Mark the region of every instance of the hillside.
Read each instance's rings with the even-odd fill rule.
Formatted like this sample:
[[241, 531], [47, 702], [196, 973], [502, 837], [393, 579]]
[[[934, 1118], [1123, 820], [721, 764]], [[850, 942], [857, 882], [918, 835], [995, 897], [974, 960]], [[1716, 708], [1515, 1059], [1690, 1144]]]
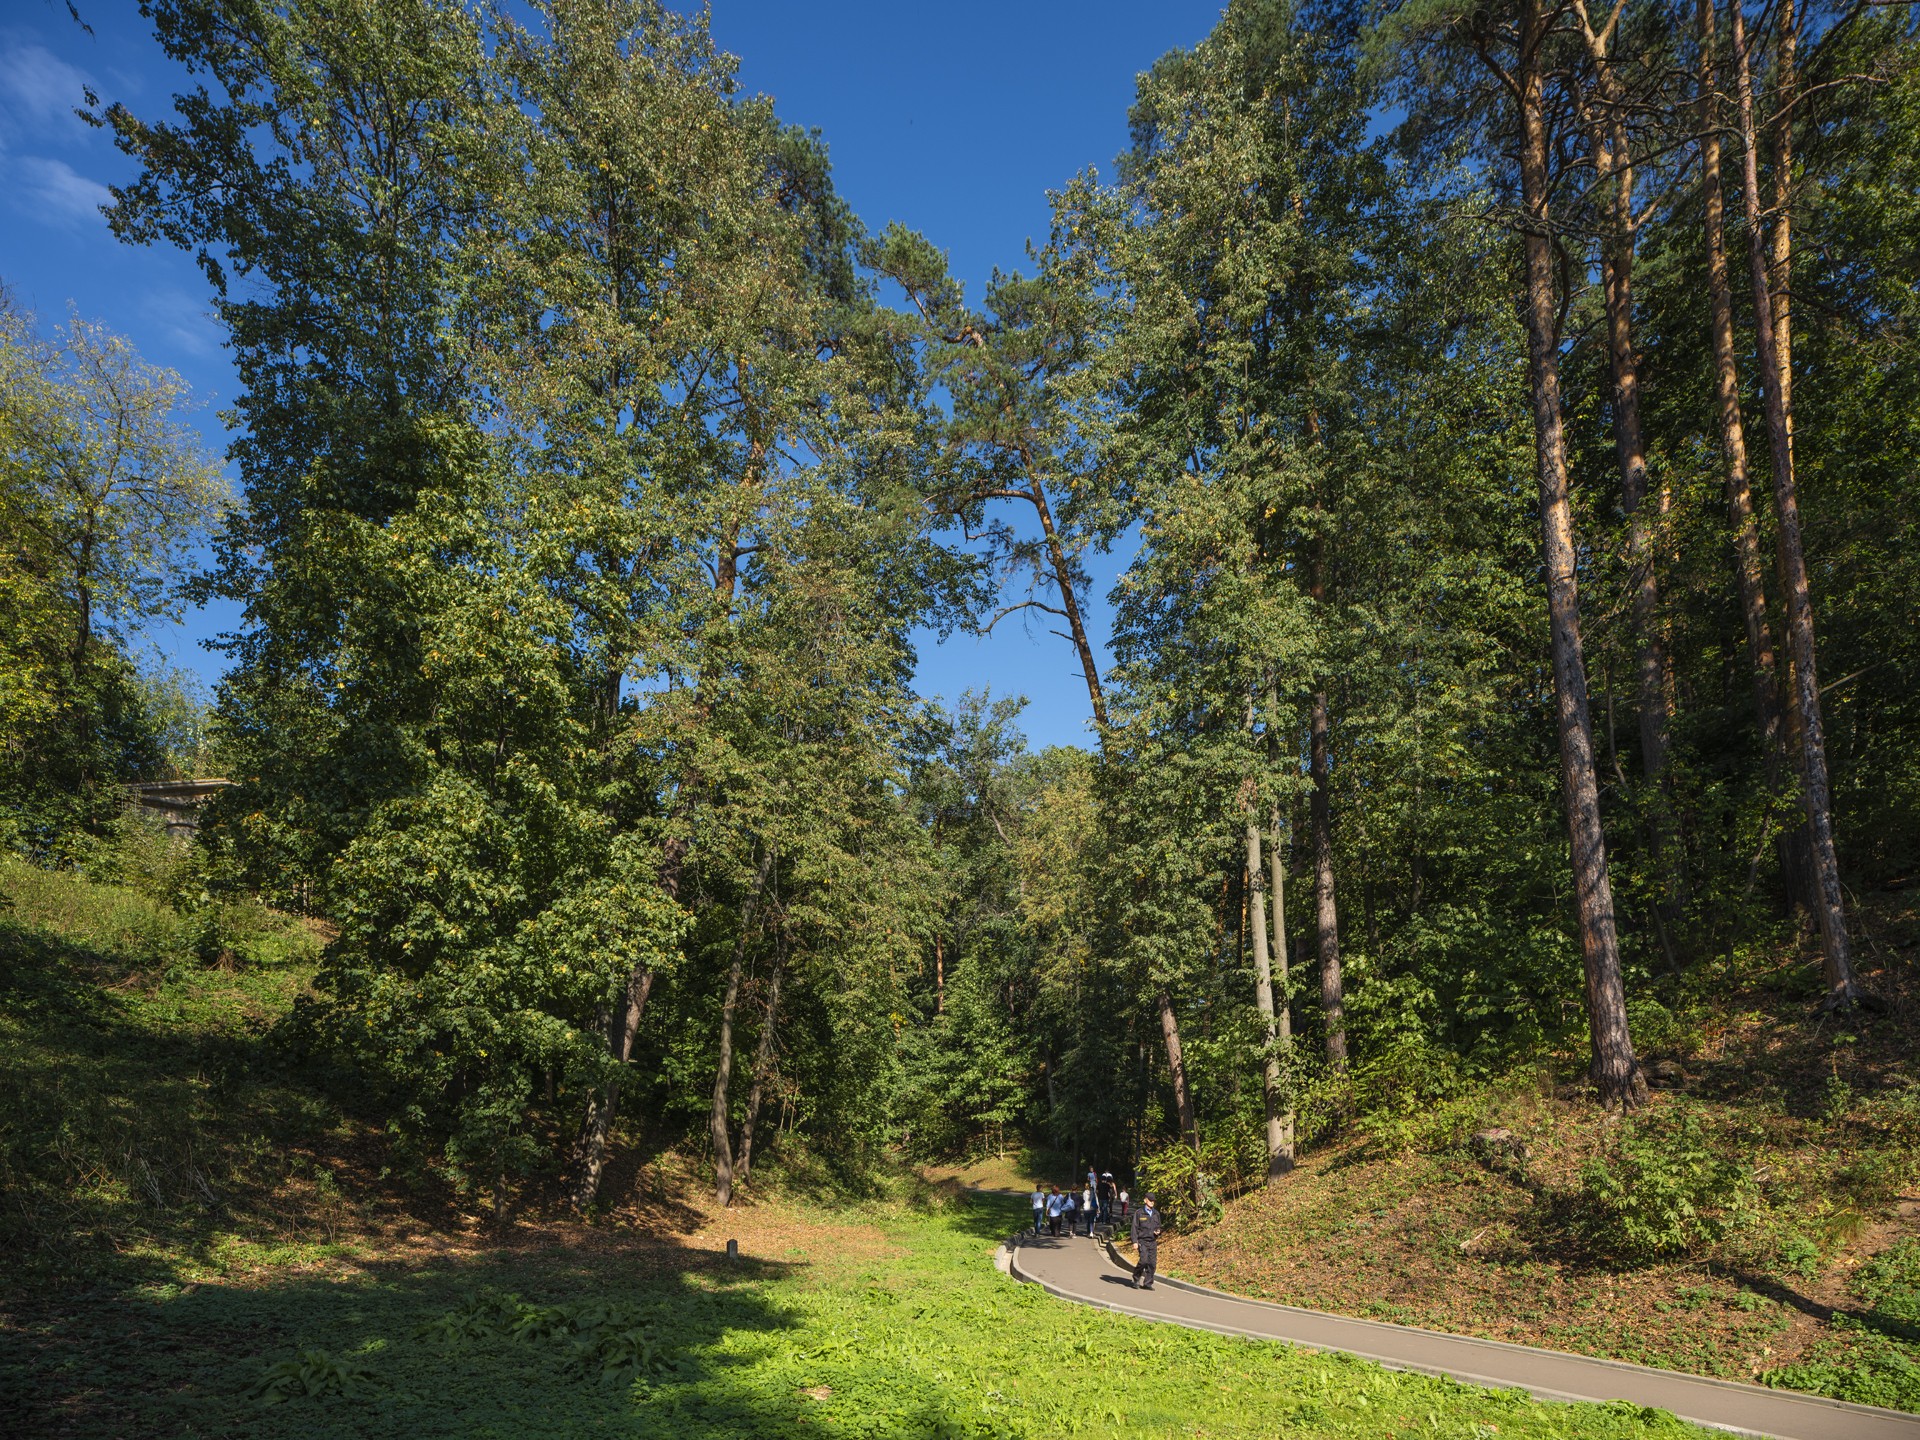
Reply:
[[1784, 982], [1813, 968], [1789, 953], [1735, 975], [1702, 976], [1662, 1022], [1646, 1057], [1657, 1084], [1645, 1113], [1626, 1122], [1602, 1113], [1551, 1061], [1442, 1101], [1362, 1117], [1345, 1137], [1310, 1155], [1281, 1186], [1230, 1202], [1222, 1222], [1172, 1238], [1163, 1250], [1170, 1273], [1224, 1289], [1317, 1308], [1744, 1380], [1757, 1379], [1867, 1403], [1920, 1410], [1920, 1076], [1913, 1067], [1920, 997], [1913, 962], [1920, 919], [1911, 900], [1877, 905], [1867, 915], [1874, 966], [1866, 978], [1886, 1009], [1852, 1031], [1839, 1028]]

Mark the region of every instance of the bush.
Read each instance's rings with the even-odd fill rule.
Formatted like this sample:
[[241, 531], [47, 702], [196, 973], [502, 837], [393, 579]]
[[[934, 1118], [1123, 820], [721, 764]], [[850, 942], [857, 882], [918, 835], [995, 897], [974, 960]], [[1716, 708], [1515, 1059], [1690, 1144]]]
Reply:
[[1747, 1168], [1715, 1148], [1697, 1111], [1677, 1103], [1670, 1112], [1622, 1122], [1605, 1149], [1584, 1166], [1577, 1201], [1579, 1225], [1589, 1243], [1602, 1251], [1630, 1260], [1684, 1254], [1720, 1239], [1750, 1198], [1751, 1182]]
[[[1267, 1159], [1263, 1134], [1253, 1129], [1237, 1129], [1227, 1135], [1203, 1142], [1198, 1158], [1187, 1144], [1171, 1145], [1144, 1158], [1139, 1169], [1139, 1196], [1152, 1194], [1166, 1222], [1176, 1229], [1219, 1221], [1224, 1211], [1223, 1197], [1245, 1191], [1260, 1183], [1266, 1175]], [[1199, 1178], [1199, 1198], [1195, 1193], [1195, 1171]]]

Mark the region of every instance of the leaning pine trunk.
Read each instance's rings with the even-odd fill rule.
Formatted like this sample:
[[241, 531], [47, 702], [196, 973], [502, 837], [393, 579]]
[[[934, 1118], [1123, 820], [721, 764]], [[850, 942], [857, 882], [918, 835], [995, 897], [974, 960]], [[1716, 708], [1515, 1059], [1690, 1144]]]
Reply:
[[1549, 156], [1542, 54], [1551, 17], [1542, 14], [1540, 0], [1522, 0], [1519, 60], [1515, 76], [1522, 133], [1520, 156], [1523, 206], [1529, 374], [1536, 433], [1536, 451], [1559, 742], [1578, 911], [1592, 1052], [1591, 1069], [1603, 1104], [1620, 1108], [1643, 1103], [1646, 1091], [1629, 1032], [1597, 782], [1579, 619], [1573, 539], [1557, 365], [1558, 341], [1549, 209]]
[[1635, 635], [1638, 714], [1642, 767], [1650, 792], [1652, 845], [1664, 892], [1653, 910], [1659, 938], [1670, 965], [1677, 965], [1672, 939], [1686, 887], [1668, 768], [1671, 723], [1666, 690], [1668, 668], [1661, 626], [1654, 535], [1646, 503], [1649, 491], [1647, 450], [1641, 414], [1638, 356], [1634, 343], [1632, 282], [1637, 233], [1633, 166], [1618, 75], [1608, 53], [1612, 30], [1585, 25], [1582, 7], [1583, 26], [1595, 70], [1599, 109], [1589, 115], [1590, 151], [1596, 175], [1603, 184], [1610, 182], [1610, 223], [1601, 245], [1603, 298], [1613, 390], [1613, 427], [1626, 518]]
[[1832, 826], [1830, 787], [1816, 669], [1814, 622], [1797, 500], [1786, 370], [1779, 347], [1769, 282], [1769, 254], [1759, 206], [1757, 144], [1750, 60], [1740, 0], [1733, 0], [1731, 18], [1739, 122], [1743, 144], [1743, 183], [1755, 320], [1756, 351], [1767, 411], [1770, 459], [1777, 514], [1779, 555], [1785, 590], [1794, 703], [1801, 735], [1801, 779], [1812, 852], [1815, 912], [1821, 930], [1828, 1004], [1839, 1009], [1858, 1004], [1860, 991], [1851, 966], [1849, 937]]
[[[1717, 98], [1719, 80], [1715, 55], [1715, 0], [1698, 0], [1703, 210], [1717, 407], [1726, 467], [1726, 487], [1734, 551], [1736, 586], [1749, 652], [1756, 720], [1769, 792], [1781, 794], [1786, 737], [1782, 718], [1778, 667], [1766, 594], [1760, 530], [1753, 502], [1738, 379], [1730, 278], [1724, 238], [1724, 203]], [[1798, 895], [1808, 889], [1789, 873], [1789, 885]]]

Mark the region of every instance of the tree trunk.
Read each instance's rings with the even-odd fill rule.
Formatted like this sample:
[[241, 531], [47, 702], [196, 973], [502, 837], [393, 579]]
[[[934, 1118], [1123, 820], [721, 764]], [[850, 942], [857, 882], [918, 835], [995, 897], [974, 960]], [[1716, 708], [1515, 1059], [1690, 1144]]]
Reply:
[[1861, 997], [1851, 963], [1849, 938], [1832, 825], [1830, 790], [1817, 678], [1814, 622], [1794, 478], [1787, 379], [1779, 350], [1769, 285], [1769, 254], [1761, 215], [1751, 67], [1741, 5], [1735, 0], [1731, 10], [1739, 121], [1743, 146], [1743, 182], [1755, 316], [1756, 349], [1767, 412], [1770, 458], [1777, 517], [1779, 554], [1784, 581], [1794, 706], [1801, 734], [1801, 779], [1812, 854], [1816, 917], [1821, 931], [1829, 1007], [1851, 1008]]
[[[1290, 1007], [1289, 958], [1285, 918], [1285, 856], [1281, 840], [1282, 822], [1280, 807], [1276, 803], [1271, 814], [1272, 845], [1269, 855], [1272, 922], [1272, 954], [1276, 983], [1275, 1014], [1279, 1053], [1289, 1055], [1292, 1051], [1292, 1031]], [[1290, 1157], [1293, 1141], [1293, 1115], [1289, 1109], [1285, 1115], [1286, 1140]]]
[[767, 1081], [773, 1070], [777, 1012], [783, 978], [784, 965], [776, 963], [772, 973], [756, 1054], [753, 1077], [734, 1170], [735, 1183], [745, 1184], [750, 1176], [754, 1142]]
[[1726, 466], [1726, 486], [1734, 551], [1737, 592], [1748, 646], [1756, 718], [1769, 790], [1777, 794], [1782, 790], [1785, 747], [1778, 669], [1765, 586], [1761, 536], [1753, 501], [1738, 378], [1729, 268], [1725, 250], [1723, 189], [1717, 98], [1719, 80], [1715, 52], [1715, 0], [1698, 0], [1700, 66], [1702, 191], [1716, 398]]
[[1195, 1155], [1194, 1180], [1194, 1198], [1196, 1205], [1204, 1204], [1204, 1188], [1199, 1166], [1200, 1140], [1196, 1116], [1185, 1069], [1178, 1026], [1169, 990], [1164, 985], [1158, 990], [1157, 1000], [1162, 1033], [1168, 1059], [1181, 1132]]
[[746, 939], [744, 931], [737, 941], [723, 1002], [718, 1045], [718, 1058], [710, 1111], [710, 1136], [714, 1154], [716, 1202], [723, 1207], [730, 1205], [733, 1183], [732, 1144], [729, 1126], [728, 1096], [732, 1059], [732, 1026], [741, 982]]
[[[1285, 854], [1282, 844], [1283, 822], [1281, 804], [1276, 800], [1270, 813], [1271, 847], [1269, 851], [1272, 955], [1278, 983], [1275, 1010], [1279, 1053], [1289, 1056], [1289, 1070], [1293, 1047], [1288, 945], [1285, 909]], [[1294, 1116], [1290, 1107], [1284, 1114], [1284, 1139], [1290, 1162], [1293, 1154]], [[1268, 738], [1269, 761], [1278, 766], [1280, 731], [1276, 725], [1269, 725]], [[1270, 714], [1278, 714], [1278, 693], [1273, 678], [1269, 676], [1267, 695]]]
[[1329, 722], [1326, 691], [1317, 689], [1311, 698], [1309, 762], [1313, 787], [1310, 800], [1318, 951], [1326, 1052], [1333, 1073], [1344, 1074], [1348, 1063], [1344, 1015], [1344, 996], [1338, 933], [1331, 832], [1329, 756]]
[[1280, 1107], [1280, 1069], [1276, 1049], [1277, 1041], [1272, 959], [1268, 945], [1267, 911], [1259, 825], [1250, 811], [1246, 823], [1248, 904], [1255, 978], [1255, 1002], [1263, 1021], [1263, 1101], [1268, 1165], [1267, 1184], [1276, 1184], [1292, 1166], [1292, 1147], [1287, 1124]]
[[[1791, 295], [1793, 112], [1797, 96], [1796, 63], [1798, 28], [1793, 0], [1782, 0], [1778, 25], [1776, 126], [1774, 131], [1773, 226], [1769, 246], [1769, 281], [1780, 398], [1785, 415], [1788, 474], [1794, 473], [1794, 432]], [[1811, 825], [1803, 816], [1802, 823], [1792, 828], [1786, 837], [1794, 899], [1817, 918], [1821, 888], [1817, 874]], [[1787, 750], [1797, 774], [1804, 741], [1804, 726], [1793, 681], [1793, 664], [1789, 647], [1788, 673]], [[1776, 549], [1776, 566], [1783, 593], [1792, 589], [1783, 551]]]
[[1602, 191], [1611, 182], [1609, 223], [1601, 244], [1603, 306], [1607, 331], [1616, 458], [1621, 478], [1623, 510], [1628, 520], [1628, 557], [1635, 633], [1638, 721], [1642, 766], [1653, 808], [1650, 827], [1655, 864], [1663, 879], [1656, 919], [1664, 947], [1677, 919], [1686, 888], [1668, 774], [1671, 721], [1667, 697], [1667, 663], [1661, 625], [1654, 539], [1646, 505], [1649, 487], [1647, 454], [1641, 410], [1637, 352], [1634, 345], [1632, 276], [1637, 240], [1633, 168], [1618, 78], [1608, 54], [1611, 29], [1595, 32], [1581, 7], [1582, 22], [1595, 73], [1600, 109], [1587, 115], [1591, 157]]
[[616, 1116], [622, 1072], [630, 1057], [632, 1044], [654, 980], [652, 970], [639, 967], [630, 974], [625, 994], [610, 1016], [608, 1024], [610, 1056], [619, 1068], [599, 1089], [591, 1091], [579, 1143], [578, 1173], [574, 1198], [575, 1207], [583, 1211], [595, 1203], [604, 1168], [612, 1125]]
[[[1108, 726], [1108, 713], [1097, 663], [1085, 625], [1075, 586], [1073, 569], [1056, 526], [1043, 484], [1037, 476], [1031, 480], [1030, 498], [1041, 526], [1062, 604], [1060, 611], [1069, 624], [1069, 639], [1081, 664], [1096, 725], [1103, 737]], [[1031, 453], [1022, 451], [1030, 477], [1035, 475]]]
[[1603, 1104], [1614, 1107], [1639, 1105], [1647, 1094], [1628, 1030], [1614, 911], [1601, 818], [1579, 621], [1576, 568], [1557, 366], [1558, 342], [1552, 239], [1548, 209], [1549, 159], [1542, 51], [1550, 18], [1542, 15], [1539, 0], [1522, 0], [1520, 46], [1515, 78], [1522, 131], [1520, 158], [1523, 206], [1529, 374], [1536, 433], [1536, 451], [1559, 742], [1577, 902], [1592, 1050], [1591, 1071]]
[[710, 1112], [710, 1132], [714, 1155], [716, 1203], [723, 1207], [730, 1204], [734, 1182], [730, 1127], [729, 1092], [733, 1055], [733, 1028], [751, 926], [772, 865], [773, 853], [770, 847], [764, 853], [754, 879], [752, 889], [741, 910], [741, 925], [731, 962], [722, 1006], [716, 1072]]

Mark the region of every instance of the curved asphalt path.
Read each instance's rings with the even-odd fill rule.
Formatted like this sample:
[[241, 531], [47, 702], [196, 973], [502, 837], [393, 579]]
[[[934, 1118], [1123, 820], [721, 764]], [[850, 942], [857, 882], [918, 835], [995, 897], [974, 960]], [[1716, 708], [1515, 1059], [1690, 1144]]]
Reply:
[[1395, 1369], [1445, 1375], [1470, 1384], [1527, 1390], [1538, 1397], [1558, 1401], [1623, 1401], [1660, 1408], [1691, 1422], [1736, 1433], [1790, 1440], [1920, 1440], [1920, 1416], [1784, 1391], [1496, 1341], [1340, 1316], [1244, 1298], [1160, 1277], [1152, 1292], [1133, 1289], [1128, 1272], [1102, 1243], [1085, 1238], [1053, 1239], [1023, 1234], [1004, 1245], [1005, 1267], [1015, 1279], [1033, 1282], [1059, 1298], [1187, 1327], [1349, 1353]]

